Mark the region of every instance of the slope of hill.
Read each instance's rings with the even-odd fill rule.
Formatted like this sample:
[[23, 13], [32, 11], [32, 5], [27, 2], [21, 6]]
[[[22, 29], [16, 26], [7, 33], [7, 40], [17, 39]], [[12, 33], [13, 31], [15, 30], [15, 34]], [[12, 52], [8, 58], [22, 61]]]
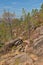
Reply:
[[[22, 42], [22, 46], [21, 46], [21, 41], [19, 42], [19, 39], [18, 42], [17, 42], [17, 39], [16, 42], [14, 44], [17, 42], [17, 46], [15, 47], [12, 46], [13, 42], [11, 43], [12, 48], [11, 49], [10, 51], [3, 55], [4, 54], [0, 55], [0, 65], [43, 65], [43, 26], [40, 27], [36, 29], [33, 33], [34, 33], [33, 36], [30, 37], [33, 39], [33, 41], [32, 44], [28, 43], [29, 42], [29, 40], [28, 41], [27, 40], [23, 40], [23, 42]], [[6, 44], [6, 47], [8, 45], [8, 48], [7, 48], [8, 49], [10, 46], [9, 46], [10, 43]], [[40, 30], [40, 34], [39, 34], [39, 30]], [[35, 38], [33, 36], [37, 36]], [[14, 50], [14, 48], [17, 48]], [[20, 43], [20, 45], [18, 45]], [[28, 47], [26, 48], [26, 47]], [[23, 51], [23, 50], [25, 50]], [[36, 32], [37, 32], [37, 33]], [[27, 42], [26, 41], [27, 41]], [[15, 46], [15, 45], [14, 45]], [[4, 49], [5, 50], [5, 49]], [[5, 51], [4, 51], [5, 52]], [[2, 52], [3, 53], [3, 52]], [[41, 60], [40, 59], [41, 59]]]

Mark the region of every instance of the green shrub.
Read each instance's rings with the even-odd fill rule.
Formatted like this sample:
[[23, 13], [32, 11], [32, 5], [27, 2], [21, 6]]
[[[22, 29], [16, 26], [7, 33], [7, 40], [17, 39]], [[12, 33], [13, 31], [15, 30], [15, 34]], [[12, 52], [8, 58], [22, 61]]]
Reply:
[[0, 48], [5, 44], [1, 43], [0, 43]]

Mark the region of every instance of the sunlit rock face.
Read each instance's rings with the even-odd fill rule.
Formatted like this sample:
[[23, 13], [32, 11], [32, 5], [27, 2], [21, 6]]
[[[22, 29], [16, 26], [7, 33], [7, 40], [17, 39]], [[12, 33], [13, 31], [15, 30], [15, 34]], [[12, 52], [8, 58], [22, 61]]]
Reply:
[[43, 35], [43, 26], [41, 26], [40, 29], [40, 34]]
[[39, 40], [34, 44], [33, 49], [34, 51], [33, 52], [38, 55], [41, 56], [43, 55], [43, 38]]

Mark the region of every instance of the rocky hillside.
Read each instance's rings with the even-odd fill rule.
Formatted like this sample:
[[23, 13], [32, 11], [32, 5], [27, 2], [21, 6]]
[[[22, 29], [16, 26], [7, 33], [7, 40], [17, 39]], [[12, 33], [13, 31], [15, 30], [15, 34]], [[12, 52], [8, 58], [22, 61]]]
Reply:
[[19, 37], [20, 38], [7, 43], [6, 45], [1, 48], [0, 55], [0, 65], [43, 65], [43, 26], [42, 26], [38, 28], [33, 32], [33, 34], [31, 36], [31, 40], [29, 42], [29, 39], [23, 40], [23, 37], [22, 39]]

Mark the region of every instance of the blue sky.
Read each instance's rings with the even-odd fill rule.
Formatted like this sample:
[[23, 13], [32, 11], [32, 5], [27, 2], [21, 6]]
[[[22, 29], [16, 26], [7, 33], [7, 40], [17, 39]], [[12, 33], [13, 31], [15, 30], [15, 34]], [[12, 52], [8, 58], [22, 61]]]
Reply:
[[39, 9], [42, 2], [43, 4], [43, 0], [0, 0], [0, 15], [2, 15], [4, 9], [9, 10], [11, 12], [15, 12], [18, 17], [21, 15], [22, 9], [23, 8], [25, 8], [26, 11], [30, 11], [34, 8], [38, 8]]

